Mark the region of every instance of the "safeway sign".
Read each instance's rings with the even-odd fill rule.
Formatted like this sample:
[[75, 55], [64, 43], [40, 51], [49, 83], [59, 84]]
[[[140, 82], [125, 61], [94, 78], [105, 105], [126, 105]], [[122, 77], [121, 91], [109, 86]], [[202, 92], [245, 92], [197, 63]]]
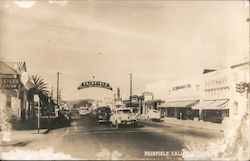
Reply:
[[17, 75], [9, 74], [0, 74], [0, 89], [18, 89], [18, 87], [20, 83], [19, 79]]

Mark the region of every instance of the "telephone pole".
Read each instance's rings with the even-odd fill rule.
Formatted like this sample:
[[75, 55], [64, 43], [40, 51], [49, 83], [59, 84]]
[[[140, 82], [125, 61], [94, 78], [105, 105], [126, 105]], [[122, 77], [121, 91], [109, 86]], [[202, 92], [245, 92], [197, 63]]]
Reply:
[[58, 98], [59, 92], [59, 74], [61, 73], [57, 72], [57, 106], [59, 109], [59, 96]]
[[128, 74], [130, 75], [130, 107], [132, 103], [132, 73]]
[[49, 114], [48, 118], [49, 116], [48, 130], [50, 130], [51, 124], [51, 116], [52, 108], [53, 94], [53, 87], [51, 87], [51, 94], [49, 100]]

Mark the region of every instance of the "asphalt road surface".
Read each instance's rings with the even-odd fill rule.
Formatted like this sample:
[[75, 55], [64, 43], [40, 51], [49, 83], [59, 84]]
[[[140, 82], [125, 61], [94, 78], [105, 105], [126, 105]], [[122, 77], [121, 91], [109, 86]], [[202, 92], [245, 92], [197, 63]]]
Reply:
[[222, 133], [215, 132], [170, 125], [166, 126], [157, 125], [143, 122], [139, 122], [137, 127], [122, 127], [118, 129], [105, 123], [97, 125], [91, 116], [78, 116], [80, 117], [72, 122], [70, 127], [68, 127], [52, 130], [45, 138], [31, 144], [32, 147], [41, 148], [52, 147], [57, 152], [62, 152], [70, 155], [75, 158], [86, 159], [103, 159], [107, 160], [112, 159], [120, 159], [125, 160], [134, 159], [145, 159], [149, 160], [156, 159], [165, 159], [170, 157], [163, 156], [159, 157], [145, 155], [145, 153], [155, 151], [165, 151], [170, 152], [175, 156], [180, 156], [180, 153], [183, 147], [186, 143], [197, 143], [206, 142], [210, 139], [221, 137]]

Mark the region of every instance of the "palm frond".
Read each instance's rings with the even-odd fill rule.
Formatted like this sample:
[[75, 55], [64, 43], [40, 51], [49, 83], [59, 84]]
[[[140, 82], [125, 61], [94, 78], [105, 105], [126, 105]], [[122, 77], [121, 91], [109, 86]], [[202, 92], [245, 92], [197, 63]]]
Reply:
[[44, 92], [48, 92], [47, 88], [48, 90], [48, 84], [43, 81], [45, 80], [40, 77], [36, 75], [33, 75], [31, 78], [31, 80], [34, 85], [32, 88], [35, 90], [39, 91], [43, 93]]

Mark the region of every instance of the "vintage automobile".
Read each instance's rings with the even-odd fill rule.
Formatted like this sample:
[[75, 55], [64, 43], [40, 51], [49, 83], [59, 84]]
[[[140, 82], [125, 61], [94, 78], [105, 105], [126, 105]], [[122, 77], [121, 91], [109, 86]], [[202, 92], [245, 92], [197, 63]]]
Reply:
[[157, 121], [160, 121], [161, 119], [161, 115], [160, 111], [152, 109], [150, 109], [149, 111], [148, 109], [146, 116], [145, 114], [145, 119], [148, 121], [155, 121], [153, 120]]
[[89, 114], [89, 110], [87, 109], [79, 109], [79, 115], [84, 116], [84, 115], [88, 115]]
[[70, 126], [71, 122], [71, 111], [69, 109], [63, 108], [59, 111], [58, 119], [59, 123], [64, 124], [68, 126]]
[[119, 128], [120, 125], [135, 125], [133, 126], [137, 125], [137, 120], [136, 116], [132, 111], [132, 109], [124, 107], [122, 108], [118, 108], [114, 110], [112, 114], [110, 119], [112, 124], [113, 125], [117, 128]]
[[94, 110], [94, 117], [96, 121], [97, 124], [105, 122], [110, 122], [110, 119], [111, 111], [110, 107], [109, 107], [103, 106], [105, 107], [99, 107]]

